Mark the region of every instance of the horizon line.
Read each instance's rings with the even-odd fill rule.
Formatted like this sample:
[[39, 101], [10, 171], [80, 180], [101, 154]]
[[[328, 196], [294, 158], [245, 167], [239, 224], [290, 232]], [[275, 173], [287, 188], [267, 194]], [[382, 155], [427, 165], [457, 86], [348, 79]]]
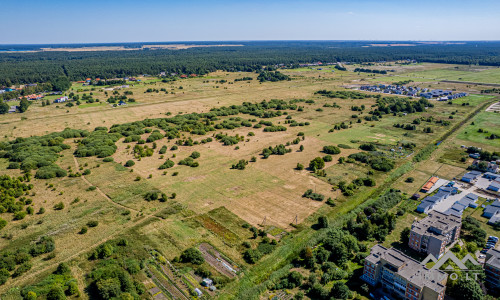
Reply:
[[88, 45], [97, 44], [139, 44], [162, 43], [190, 43], [213, 42], [411, 42], [415, 43], [428, 42], [500, 42], [500, 40], [463, 40], [407, 40], [385, 39], [353, 39], [351, 40], [347, 39], [337, 40], [319, 39], [307, 40], [299, 39], [295, 40], [291, 39], [285, 39], [281, 40], [277, 39], [253, 40], [248, 40], [208, 40], [164, 41], [146, 41], [124, 42], [70, 42], [64, 43], [60, 42], [52, 43], [1, 43], [0, 46], [26, 46], [49, 45], [79, 45], [84, 44]]

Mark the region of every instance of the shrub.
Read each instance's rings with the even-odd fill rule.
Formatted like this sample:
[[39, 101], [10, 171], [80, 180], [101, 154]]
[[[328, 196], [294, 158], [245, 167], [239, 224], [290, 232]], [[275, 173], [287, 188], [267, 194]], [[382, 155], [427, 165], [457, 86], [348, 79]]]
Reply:
[[105, 157], [103, 160], [103, 162], [112, 162], [115, 160], [111, 157]]
[[129, 160], [125, 163], [125, 167], [131, 167], [135, 165], [135, 162], [133, 160]]
[[341, 151], [339, 147], [331, 145], [332, 146], [324, 146], [323, 148], [323, 152], [327, 154], [333, 154], [333, 155], [341, 153]]
[[67, 172], [59, 167], [59, 166], [52, 164], [54, 165], [50, 165], [42, 167], [38, 169], [35, 175], [35, 178], [42, 179], [48, 179], [58, 177], [63, 177], [67, 176]]
[[83, 234], [87, 233], [88, 229], [86, 226], [83, 226], [80, 231], [79, 234]]
[[243, 159], [242, 159], [240, 160], [239, 160], [237, 164], [233, 164], [231, 168], [234, 169], [243, 170], [245, 169], [247, 164], [248, 164], [248, 161], [247, 161]]
[[190, 156], [191, 158], [196, 159], [200, 157], [200, 153], [196, 151], [194, 151]]
[[324, 195], [318, 193], [314, 193], [312, 189], [308, 189], [303, 195], [303, 197], [318, 201], [323, 201], [325, 197]]
[[14, 220], [21, 220], [25, 218], [27, 214], [27, 212], [23, 211], [19, 211], [14, 213]]
[[7, 224], [7, 221], [1, 218], [0, 219], [0, 230], [4, 228]]
[[158, 200], [160, 193], [159, 191], [149, 191], [151, 192], [147, 192], [144, 196], [144, 199], [147, 201], [153, 201]]
[[243, 254], [243, 258], [246, 262], [250, 264], [254, 264], [260, 259], [262, 255], [258, 250], [252, 249], [247, 249]]
[[310, 161], [309, 168], [313, 171], [320, 170], [318, 169], [323, 169], [325, 165], [324, 159], [320, 157], [316, 157], [316, 158]]
[[54, 207], [55, 210], [61, 210], [65, 208], [63, 207], [65, 207], [63, 202], [58, 202], [60, 203], [55, 204]]
[[97, 227], [99, 223], [97, 222], [99, 221], [93, 220], [88, 222], [87, 221], [87, 226], [92, 228], [93, 227]]
[[168, 159], [158, 168], [161, 169], [165, 169], [173, 167], [175, 164], [172, 160]]
[[409, 183], [413, 183], [414, 182], [414, 178], [413, 177], [410, 177], [406, 178], [405, 182]]
[[365, 143], [363, 144], [362, 144], [358, 147], [362, 150], [369, 151], [376, 151], [376, 149], [375, 145], [374, 145], [370, 143]]
[[180, 261], [184, 263], [190, 263], [194, 264], [199, 265], [203, 264], [205, 260], [204, 259], [202, 254], [198, 249], [194, 248], [187, 248], [189, 249], [184, 250], [181, 255], [180, 257]]

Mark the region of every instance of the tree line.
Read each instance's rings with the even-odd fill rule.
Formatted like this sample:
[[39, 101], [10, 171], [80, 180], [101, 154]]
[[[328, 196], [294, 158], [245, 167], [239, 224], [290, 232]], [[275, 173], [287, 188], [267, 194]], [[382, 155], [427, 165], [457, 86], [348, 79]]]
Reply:
[[216, 70], [233, 71], [261, 71], [263, 66], [298, 66], [298, 64], [317, 61], [330, 62], [350, 62], [357, 63], [375, 61], [387, 61], [411, 59], [424, 62], [465, 64], [500, 65], [500, 42], [468, 42], [458, 45], [418, 45], [411, 47], [362, 47], [365, 42], [242, 42], [243, 47], [214, 47], [194, 48], [177, 51], [165, 50], [143, 51], [139, 50], [119, 51], [69, 52], [0, 53], [0, 85], [9, 86], [15, 84], [47, 82], [62, 75], [74, 81], [89, 78], [112, 78], [130, 76], [141, 74], [158, 74], [163, 71], [170, 73], [203, 75]]

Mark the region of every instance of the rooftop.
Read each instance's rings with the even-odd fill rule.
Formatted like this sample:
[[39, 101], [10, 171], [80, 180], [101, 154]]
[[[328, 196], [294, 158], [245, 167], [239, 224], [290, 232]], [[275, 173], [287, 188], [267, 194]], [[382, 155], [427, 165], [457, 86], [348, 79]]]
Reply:
[[487, 264], [500, 269], [500, 251], [494, 248], [490, 248], [486, 253], [488, 257], [491, 256], [491, 258], [487, 259], [486, 264]]
[[[432, 211], [428, 216], [421, 220], [417, 221], [412, 224], [412, 231], [422, 235], [427, 233], [428, 234], [435, 235], [428, 229], [434, 228], [441, 232], [445, 232], [454, 228], [461, 225], [461, 218], [454, 215], [448, 215], [444, 213], [436, 211]], [[439, 234], [435, 236], [440, 236]]]
[[[370, 255], [365, 259], [375, 264], [379, 263], [382, 259], [388, 263], [394, 266], [398, 269], [397, 274], [404, 278], [416, 286], [429, 288], [439, 293], [445, 289], [445, 285], [439, 283], [446, 279], [447, 274], [439, 270], [433, 270], [429, 269], [417, 261], [397, 250], [393, 248], [388, 249], [380, 245], [375, 245], [371, 250]], [[438, 281], [429, 279], [431, 278], [438, 279]], [[434, 276], [429, 276], [431, 274]]]

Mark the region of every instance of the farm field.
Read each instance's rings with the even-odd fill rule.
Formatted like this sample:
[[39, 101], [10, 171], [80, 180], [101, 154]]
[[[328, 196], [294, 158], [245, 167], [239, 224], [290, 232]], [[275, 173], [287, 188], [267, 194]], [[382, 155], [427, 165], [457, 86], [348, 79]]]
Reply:
[[[350, 212], [394, 188], [406, 197], [416, 192], [433, 174], [449, 180], [464, 173], [470, 161], [460, 162], [463, 144], [499, 150], [499, 139], [484, 139], [487, 134], [500, 134], [498, 113], [480, 111], [468, 121], [476, 109], [495, 100], [494, 96], [474, 94], [451, 103], [432, 101], [422, 110], [389, 112], [376, 117], [382, 100], [375, 93], [359, 99], [347, 94], [355, 91], [344, 87], [376, 81], [390, 83], [398, 76], [424, 77], [436, 88], [439, 80], [459, 78], [473, 81], [494, 78], [498, 69], [472, 70], [450, 65], [419, 64], [410, 66], [379, 66], [396, 69], [395, 76], [358, 74], [351, 71], [334, 71], [333, 67], [286, 69], [280, 71], [292, 80], [259, 83], [255, 73], [217, 71], [206, 76], [165, 82], [155, 77], [145, 77], [126, 88], [116, 90], [114, 95], [125, 95], [136, 100], [116, 107], [105, 101], [114, 91], [74, 84], [67, 92], [100, 100], [69, 107], [59, 104], [42, 105], [40, 101], [34, 102], [26, 113], [1, 115], [0, 124], [2, 146], [14, 141], [22, 143], [34, 136], [41, 136], [68, 128], [88, 131], [81, 135], [67, 138], [52, 138], [34, 148], [44, 156], [43, 147], [57, 145], [55, 163], [67, 175], [43, 180], [37, 173], [42, 166], [29, 170], [32, 189], [20, 195], [33, 211], [19, 220], [7, 209], [0, 214], [7, 223], [1, 230], [0, 249], [13, 252], [36, 243], [43, 235], [54, 239], [55, 251], [31, 258], [32, 267], [21, 276], [10, 278], [0, 289], [3, 299], [22, 299], [22, 288], [31, 288], [34, 282], [53, 278], [57, 265], [68, 263], [83, 299], [92, 299], [92, 292], [85, 292], [86, 287], [95, 283], [87, 274], [105, 266], [107, 259], [118, 259], [122, 254], [130, 260], [142, 261], [150, 270], [151, 278], [143, 271], [131, 274], [131, 280], [143, 283], [145, 289], [168, 299], [173, 298], [168, 292], [183, 294], [199, 287], [208, 298], [236, 298], [267, 281], [268, 276], [288, 264], [292, 256], [312, 238], [320, 234], [315, 227], [319, 216], [327, 216], [332, 224], [339, 224]], [[388, 235], [384, 245], [397, 244], [400, 233], [417, 216], [409, 211], [415, 204], [402, 202], [394, 210], [405, 208], [394, 230]], [[1, 147], [0, 174], [16, 178], [26, 176], [14, 162]], [[354, 158], [371, 153], [382, 162], [394, 162], [388, 170]], [[444, 137], [444, 142], [423, 161], [414, 161], [414, 157], [430, 145], [435, 144]], [[217, 292], [202, 288], [199, 283], [205, 273], [217, 279]], [[197, 264], [182, 257], [191, 248], [201, 250], [205, 262]], [[352, 184], [359, 179], [371, 179], [370, 184], [354, 187], [351, 195], [341, 190], [340, 183]], [[77, 155], [84, 147], [102, 147], [113, 150], [107, 155], [92, 153]], [[321, 90], [340, 91], [349, 96], [330, 98], [316, 92]], [[325, 164], [317, 170], [310, 167], [310, 161], [318, 157]], [[170, 263], [177, 268], [180, 275], [174, 281], [170, 277]], [[415, 104], [419, 99], [393, 98], [384, 101], [407, 101]], [[415, 124], [415, 130], [399, 128], [398, 124]], [[338, 147], [340, 153], [328, 153], [328, 146]], [[261, 255], [249, 258], [246, 254], [250, 249]], [[251, 76], [253, 80], [233, 81]], [[487, 129], [488, 133], [478, 133], [479, 128]], [[127, 270], [132, 262], [122, 262]], [[371, 145], [374, 150], [365, 150], [366, 145]], [[250, 113], [244, 109], [253, 105]]]

